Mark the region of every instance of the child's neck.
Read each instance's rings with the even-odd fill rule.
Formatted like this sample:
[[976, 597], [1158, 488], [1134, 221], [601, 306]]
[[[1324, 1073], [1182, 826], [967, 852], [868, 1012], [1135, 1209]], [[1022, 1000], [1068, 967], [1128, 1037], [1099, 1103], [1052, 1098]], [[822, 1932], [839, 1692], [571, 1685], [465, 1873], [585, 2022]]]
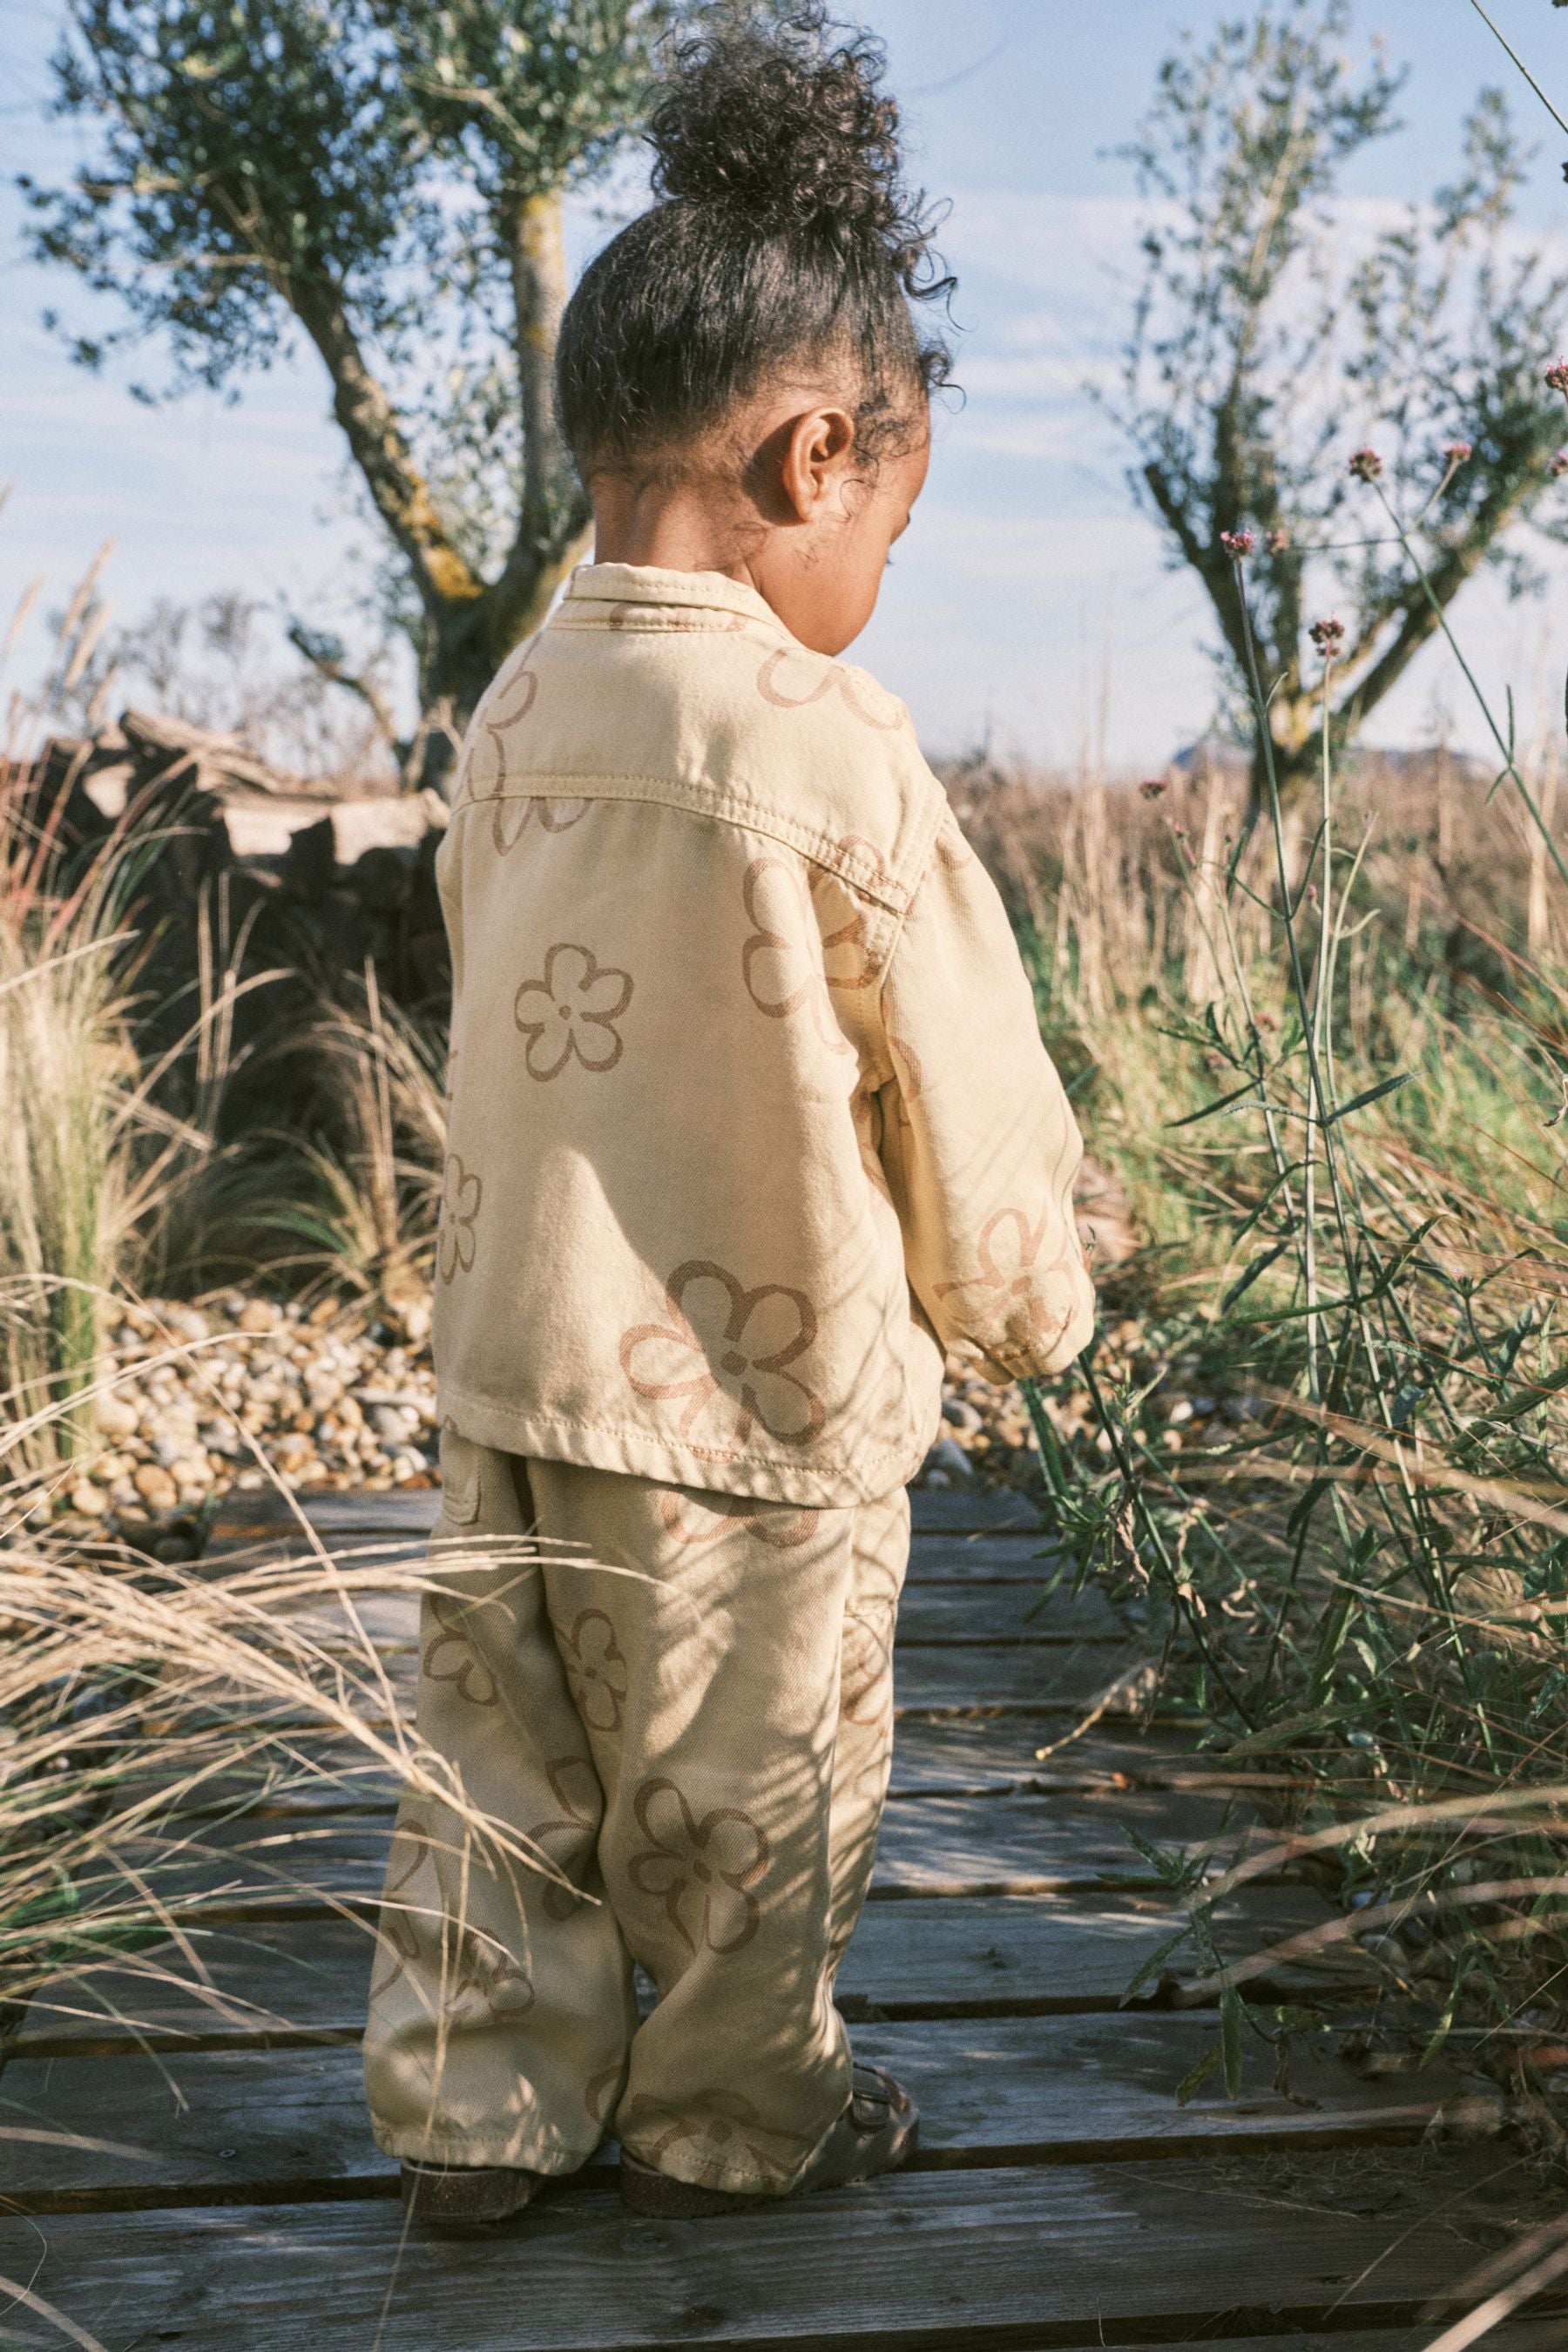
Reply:
[[602, 478], [593, 485], [595, 528], [595, 561], [682, 572], [711, 572], [755, 586], [750, 559], [769, 536], [749, 502], [713, 497], [711, 486], [687, 482], [641, 483]]

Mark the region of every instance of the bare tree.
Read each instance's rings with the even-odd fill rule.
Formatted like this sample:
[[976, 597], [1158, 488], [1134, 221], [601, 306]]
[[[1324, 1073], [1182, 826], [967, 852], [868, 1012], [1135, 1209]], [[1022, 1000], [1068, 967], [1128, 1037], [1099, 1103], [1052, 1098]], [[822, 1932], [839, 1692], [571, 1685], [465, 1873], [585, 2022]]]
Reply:
[[[1238, 575], [1221, 534], [1253, 530], [1246, 579], [1281, 787], [1289, 790], [1310, 768], [1321, 712], [1315, 679], [1301, 673], [1304, 626], [1339, 593], [1352, 602], [1330, 730], [1342, 746], [1404, 674], [1454, 597], [1485, 563], [1505, 563], [1516, 590], [1533, 579], [1510, 528], [1527, 518], [1562, 538], [1562, 514], [1537, 509], [1559, 472], [1563, 411], [1542, 380], [1568, 316], [1568, 278], [1521, 240], [1512, 220], [1523, 161], [1500, 93], [1483, 90], [1466, 126], [1460, 171], [1427, 201], [1375, 221], [1337, 201], [1345, 164], [1393, 129], [1400, 79], [1376, 47], [1359, 70], [1345, 55], [1345, 0], [1284, 0], [1180, 47], [1162, 66], [1152, 107], [1131, 149], [1145, 200], [1144, 273], [1114, 411], [1137, 452], [1129, 480], [1166, 536], [1172, 557], [1202, 580], [1218, 625], [1222, 666], [1237, 708], [1245, 707], [1247, 659]], [[1358, 464], [1420, 533], [1427, 590], [1376, 500], [1359, 488], [1348, 464], [1357, 443], [1376, 445]], [[1261, 792], [1261, 743], [1255, 746], [1254, 791]]]
[[602, 167], [639, 118], [651, 48], [681, 0], [71, 0], [70, 27], [54, 59], [57, 109], [96, 131], [94, 151], [65, 186], [24, 185], [32, 205], [32, 247], [121, 302], [125, 324], [109, 337], [71, 336], [76, 357], [96, 368], [118, 343], [152, 339], [173, 355], [172, 390], [191, 383], [228, 389], [301, 332], [327, 370], [334, 415], [395, 562], [404, 615], [416, 646], [432, 773], [506, 651], [536, 624], [583, 545], [588, 513], [553, 422], [550, 374], [566, 287], [561, 197]]

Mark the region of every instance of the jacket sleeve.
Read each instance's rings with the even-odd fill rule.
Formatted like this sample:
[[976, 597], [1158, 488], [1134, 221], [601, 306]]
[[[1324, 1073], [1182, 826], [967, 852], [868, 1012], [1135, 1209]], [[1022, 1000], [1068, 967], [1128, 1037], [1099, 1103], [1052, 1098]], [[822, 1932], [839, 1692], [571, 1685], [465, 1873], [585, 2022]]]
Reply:
[[943, 1345], [994, 1379], [1047, 1374], [1069, 1363], [1086, 1345], [1093, 1327], [1093, 1294], [1073, 1213], [1072, 1186], [1082, 1154], [1081, 1138], [1060, 1080], [1041, 1042], [1033, 994], [998, 892], [948, 814], [890, 958], [881, 999], [893, 1083], [883, 1095], [880, 1148], [884, 1171], [900, 1218], [910, 1286]]

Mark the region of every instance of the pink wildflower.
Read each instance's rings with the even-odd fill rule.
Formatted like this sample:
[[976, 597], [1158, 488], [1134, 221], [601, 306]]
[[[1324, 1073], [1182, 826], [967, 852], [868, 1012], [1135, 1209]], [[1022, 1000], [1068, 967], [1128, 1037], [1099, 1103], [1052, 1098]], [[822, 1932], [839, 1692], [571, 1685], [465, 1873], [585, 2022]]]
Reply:
[[1268, 530], [1265, 536], [1265, 546], [1268, 552], [1276, 554], [1285, 551], [1291, 545], [1290, 533], [1287, 528], [1278, 527]]
[[1560, 478], [1568, 474], [1568, 448], [1559, 448], [1549, 462], [1549, 471], [1553, 478]]
[[1328, 659], [1338, 654], [1342, 645], [1345, 635], [1344, 625], [1336, 617], [1331, 616], [1313, 623], [1309, 632], [1311, 642], [1321, 656]]
[[1225, 552], [1234, 560], [1241, 560], [1252, 554], [1255, 544], [1255, 535], [1250, 530], [1243, 529], [1234, 531], [1221, 531], [1220, 543]]
[[1544, 382], [1549, 389], [1568, 394], [1568, 357], [1560, 357], [1544, 371]]
[[1167, 780], [1163, 778], [1151, 778], [1141, 782], [1139, 789], [1142, 795], [1147, 800], [1153, 801], [1163, 795], [1168, 789]]
[[1383, 462], [1378, 453], [1369, 444], [1352, 451], [1348, 462], [1348, 469], [1352, 477], [1365, 482], [1373, 482], [1383, 471]]
[[1473, 446], [1469, 441], [1457, 440], [1444, 446], [1441, 454], [1450, 467], [1457, 467], [1467, 461], [1473, 455]]

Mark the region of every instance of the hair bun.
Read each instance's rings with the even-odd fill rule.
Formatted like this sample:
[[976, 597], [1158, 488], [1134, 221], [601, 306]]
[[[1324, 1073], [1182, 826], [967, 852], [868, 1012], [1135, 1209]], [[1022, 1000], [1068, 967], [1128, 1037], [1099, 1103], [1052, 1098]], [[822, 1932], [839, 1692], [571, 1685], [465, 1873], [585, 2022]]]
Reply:
[[777, 19], [737, 13], [721, 29], [682, 41], [649, 124], [656, 191], [668, 198], [727, 208], [746, 219], [759, 236], [821, 229], [856, 245], [879, 244], [911, 289], [925, 258], [930, 234], [919, 204], [901, 185], [898, 104], [880, 86], [885, 59], [880, 43], [861, 33], [830, 47], [826, 10], [818, 0], [805, 0]]

